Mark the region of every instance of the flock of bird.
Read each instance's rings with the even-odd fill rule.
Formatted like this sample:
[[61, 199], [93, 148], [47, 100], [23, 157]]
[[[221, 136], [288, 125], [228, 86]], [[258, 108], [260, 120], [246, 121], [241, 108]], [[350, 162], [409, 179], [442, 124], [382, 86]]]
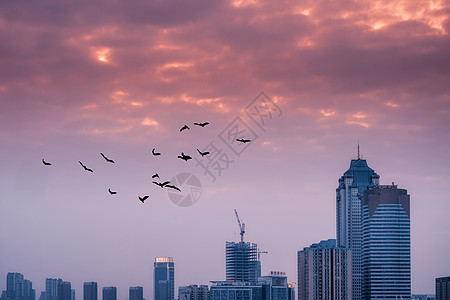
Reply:
[[[157, 181], [151, 181], [156, 185], [162, 188], [167, 188], [175, 190], [181, 192], [180, 188], [170, 183], [170, 181], [159, 182]], [[186, 161], [192, 159], [192, 157], [181, 152], [181, 155], [178, 156], [179, 159]], [[106, 162], [115, 164], [115, 161], [109, 158], [102, 153], [99, 154], [104, 158]], [[93, 170], [85, 165], [80, 161], [78, 161], [85, 171], [89, 172], [93, 172]], [[142, 197], [138, 195], [138, 199], [143, 203], [149, 198], [149, 194]], [[203, 128], [209, 124], [209, 122], [205, 122], [201, 123], [192, 123], [195, 125]], [[151, 152], [154, 157], [163, 155], [159, 152], [156, 152], [156, 148], [153, 148]], [[236, 139], [237, 142], [246, 143], [250, 142], [252, 140], [240, 138], [242, 139]], [[207, 151], [203, 152], [197, 149], [198, 153], [203, 157], [211, 153]], [[190, 130], [190, 127], [188, 125], [184, 125], [179, 131], [181, 132], [185, 130]], [[42, 159], [42, 163], [46, 166], [50, 166], [53, 164], [50, 162], [44, 160], [46, 159]], [[108, 192], [112, 195], [116, 195], [118, 191], [112, 191], [109, 187]], [[152, 180], [156, 178], [161, 179], [158, 173], [156, 173], [152, 176]]]

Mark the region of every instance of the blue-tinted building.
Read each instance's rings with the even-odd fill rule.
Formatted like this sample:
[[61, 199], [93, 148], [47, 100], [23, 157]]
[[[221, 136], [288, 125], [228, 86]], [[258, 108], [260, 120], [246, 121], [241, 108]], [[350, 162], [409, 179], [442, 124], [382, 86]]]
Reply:
[[63, 282], [62, 279], [46, 278], [45, 283], [46, 288], [45, 292], [46, 300], [58, 300], [58, 285], [62, 283]]
[[102, 292], [102, 300], [117, 300], [117, 288], [112, 286], [110, 287], [103, 287]]
[[20, 273], [8, 273], [6, 278], [7, 284], [7, 290], [2, 293], [2, 299], [19, 300], [35, 300], [36, 296], [35, 291], [32, 287], [32, 282], [23, 278], [25, 277]]
[[436, 278], [436, 300], [446, 300], [450, 299], [450, 276], [446, 276], [448, 277], [444, 277]]
[[364, 191], [362, 206], [362, 262], [363, 268], [362, 287], [362, 298], [367, 300], [379, 298], [386, 299], [411, 299], [411, 261], [410, 238], [410, 197], [405, 189], [399, 189], [393, 184], [389, 186], [377, 186]]
[[379, 184], [379, 175], [374, 172], [368, 165], [365, 159], [362, 159], [359, 154], [359, 145], [358, 148], [358, 155], [357, 159], [351, 159], [350, 168], [340, 177], [336, 193], [336, 228], [337, 246], [351, 249], [352, 253], [352, 298], [355, 300], [360, 300], [362, 287], [361, 242], [361, 202], [360, 195], [370, 186], [375, 186]]
[[84, 282], [83, 287], [83, 300], [97, 300], [98, 298], [98, 291], [97, 282]]
[[71, 283], [67, 281], [62, 281], [58, 284], [57, 289], [57, 300], [72, 300], [72, 294]]
[[139, 286], [135, 286], [137, 287], [130, 287], [129, 290], [129, 300], [144, 300], [143, 295], [143, 287]]
[[175, 295], [174, 292], [174, 263], [172, 257], [156, 257], [154, 264], [154, 300], [174, 300]]

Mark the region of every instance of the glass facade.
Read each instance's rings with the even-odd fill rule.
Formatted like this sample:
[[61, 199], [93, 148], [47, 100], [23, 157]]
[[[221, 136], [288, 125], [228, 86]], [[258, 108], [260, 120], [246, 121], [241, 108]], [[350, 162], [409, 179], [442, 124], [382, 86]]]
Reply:
[[174, 263], [172, 257], [156, 257], [154, 264], [154, 300], [174, 300], [175, 295], [174, 292]]
[[363, 280], [362, 299], [411, 299], [411, 261], [410, 238], [410, 198], [405, 189], [398, 189], [396, 185], [390, 186], [378, 186], [365, 191], [362, 205], [362, 232], [363, 236], [362, 243]]
[[339, 184], [336, 190], [336, 228], [337, 246], [348, 248], [352, 249], [352, 294], [354, 300], [361, 300], [361, 295], [362, 284], [361, 280], [362, 276], [361, 255], [361, 204], [360, 195], [370, 186], [376, 186], [379, 182], [379, 175], [374, 172], [367, 164], [366, 160], [359, 158], [351, 160], [350, 167], [339, 180]]

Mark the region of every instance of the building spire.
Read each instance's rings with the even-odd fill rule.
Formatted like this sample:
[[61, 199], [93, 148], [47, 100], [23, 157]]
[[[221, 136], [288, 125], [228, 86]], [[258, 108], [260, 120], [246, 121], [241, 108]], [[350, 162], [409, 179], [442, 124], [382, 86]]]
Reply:
[[357, 159], [360, 160], [360, 150], [359, 145], [359, 141], [358, 139], [357, 152]]

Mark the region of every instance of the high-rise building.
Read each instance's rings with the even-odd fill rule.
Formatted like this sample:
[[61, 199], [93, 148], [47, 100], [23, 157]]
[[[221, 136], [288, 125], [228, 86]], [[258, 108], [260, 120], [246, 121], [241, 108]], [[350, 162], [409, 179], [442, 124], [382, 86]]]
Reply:
[[436, 300], [449, 300], [450, 298], [450, 276], [446, 277], [444, 277], [436, 278]]
[[352, 300], [352, 288], [351, 265], [352, 255], [350, 249], [336, 246], [336, 240], [330, 239], [311, 245], [298, 252], [298, 299], [301, 300], [335, 299]]
[[67, 281], [62, 281], [58, 284], [57, 289], [57, 300], [72, 300], [72, 294], [71, 283]]
[[238, 243], [234, 242], [226, 242], [226, 280], [230, 281], [241, 282], [256, 282], [258, 277], [257, 244], [248, 242], [242, 241]]
[[117, 300], [117, 289], [118, 288], [110, 286], [112, 287], [103, 287], [102, 292], [102, 300]]
[[137, 287], [130, 287], [129, 290], [129, 300], [144, 300], [143, 295], [143, 287], [139, 286], [135, 286]]
[[339, 180], [339, 184], [336, 190], [336, 226], [337, 246], [352, 249], [352, 298], [355, 300], [360, 300], [362, 285], [361, 280], [362, 276], [361, 257], [361, 202], [360, 195], [370, 186], [374, 186], [379, 184], [379, 175], [374, 172], [368, 165], [365, 159], [362, 159], [359, 154], [359, 144], [358, 147], [358, 154], [357, 159], [351, 159], [350, 167]]
[[71, 289], [71, 300], [76, 300], [75, 295], [75, 289]]
[[154, 264], [154, 300], [174, 300], [175, 293], [174, 292], [174, 263], [172, 257], [156, 257]]
[[396, 185], [392, 185], [371, 187], [364, 191], [364, 195], [362, 199], [362, 288], [362, 299], [411, 299], [411, 267], [410, 234], [410, 197], [405, 189], [398, 189]]
[[83, 287], [83, 300], [97, 300], [98, 298], [98, 293], [97, 282], [84, 282]]
[[178, 300], [210, 300], [210, 293], [208, 285], [188, 285], [190, 286], [185, 286], [179, 287], [178, 294]]
[[36, 296], [35, 291], [32, 287], [32, 282], [28, 280], [24, 279], [23, 275], [19, 273], [7, 273], [7, 290], [2, 293], [2, 298], [14, 300], [35, 300]]
[[61, 282], [62, 284], [62, 279], [46, 278], [46, 285], [45, 283], [46, 289], [45, 293], [46, 297], [46, 300], [58, 300], [58, 286]]

